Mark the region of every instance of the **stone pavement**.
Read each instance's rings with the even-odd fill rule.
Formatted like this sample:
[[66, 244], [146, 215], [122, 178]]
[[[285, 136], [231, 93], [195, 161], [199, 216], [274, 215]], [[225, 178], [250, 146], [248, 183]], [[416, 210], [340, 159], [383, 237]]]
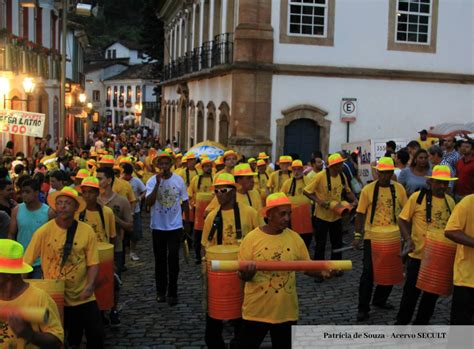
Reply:
[[[108, 348], [189, 348], [205, 348], [204, 336], [205, 318], [201, 303], [202, 297], [200, 274], [200, 266], [196, 266], [193, 259], [187, 265], [181, 256], [178, 288], [179, 304], [173, 307], [155, 301], [154, 261], [151, 239], [151, 233], [148, 227], [149, 215], [144, 213], [144, 240], [139, 243], [138, 250], [141, 261], [133, 262], [127, 257], [127, 270], [123, 275], [123, 286], [121, 294], [121, 327], [117, 329], [106, 329], [106, 343]], [[359, 279], [362, 267], [362, 251], [350, 251], [344, 253], [344, 259], [351, 259], [353, 263], [353, 270], [345, 273], [343, 277], [331, 279], [317, 285], [312, 278], [299, 274], [297, 280], [300, 310], [299, 325], [349, 325], [358, 324], [356, 321]], [[389, 311], [377, 309], [372, 309], [369, 320], [364, 324], [393, 324], [398, 309]], [[449, 323], [450, 298], [440, 298], [431, 324], [443, 325]], [[395, 286], [389, 300], [397, 309], [400, 301], [402, 286]], [[227, 342], [233, 336], [230, 326], [226, 325], [224, 334]], [[270, 347], [268, 335], [263, 347]], [[348, 244], [351, 238], [345, 235], [344, 241]]]

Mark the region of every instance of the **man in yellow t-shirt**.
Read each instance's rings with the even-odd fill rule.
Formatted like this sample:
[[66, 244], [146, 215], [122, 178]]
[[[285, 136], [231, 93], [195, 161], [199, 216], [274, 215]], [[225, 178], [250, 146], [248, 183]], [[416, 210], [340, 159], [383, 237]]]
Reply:
[[48, 195], [48, 205], [56, 211], [57, 215], [55, 219], [48, 222], [36, 231], [25, 254], [25, 262], [31, 264], [40, 256], [44, 279], [65, 280], [65, 306], [64, 311], [65, 329], [68, 333], [68, 345], [73, 346], [80, 346], [84, 332], [88, 345], [95, 348], [104, 347], [104, 336], [100, 312], [94, 295], [95, 285], [99, 267], [99, 259], [96, 234], [88, 224], [76, 221], [74, 216], [86, 208], [84, 200], [79, 196], [77, 191], [69, 187], [65, 187], [61, 190]]
[[[212, 189], [215, 191], [219, 206], [210, 212], [208, 216], [206, 217], [202, 234], [201, 245], [205, 248], [216, 245], [238, 245], [238, 241], [250, 231], [259, 226], [261, 222], [255, 209], [245, 204], [237, 203], [236, 198], [236, 191], [238, 187], [233, 176], [227, 173], [216, 175]], [[206, 320], [205, 342], [209, 348], [221, 348], [225, 347], [222, 335], [223, 324], [221, 320], [211, 318], [207, 313]], [[234, 338], [231, 343], [236, 342], [241, 323], [241, 318], [232, 320], [234, 327]]]
[[288, 228], [291, 216], [291, 201], [282, 193], [273, 193], [267, 198], [266, 207], [262, 212], [268, 220], [268, 224], [253, 230], [244, 237], [239, 250], [239, 260], [254, 261], [243, 271], [239, 271], [239, 277], [245, 282], [244, 299], [242, 309], [243, 322], [240, 337], [240, 348], [258, 348], [269, 331], [273, 348], [291, 348], [291, 326], [296, 324], [299, 314], [295, 272], [269, 271], [255, 271], [255, 261], [280, 261], [311, 260], [304, 242], [298, 234]]
[[[314, 260], [324, 260], [326, 243], [328, 234], [330, 239], [332, 250], [342, 248], [342, 220], [340, 215], [330, 209], [331, 203], [339, 203], [344, 200], [345, 195], [353, 205], [357, 205], [357, 199], [351, 191], [349, 185], [348, 181], [342, 171], [344, 159], [338, 152], [330, 156], [328, 160], [328, 168], [318, 173], [315, 177], [304, 189], [304, 194], [311, 200], [316, 203], [315, 216], [315, 241], [316, 243]], [[342, 260], [342, 253], [331, 253], [331, 260]], [[316, 278], [316, 282], [322, 282], [323, 278]]]
[[193, 209], [195, 213], [194, 230], [194, 244], [196, 264], [201, 264], [201, 244], [202, 232], [204, 225], [204, 213], [207, 206], [214, 196], [214, 192], [210, 189], [212, 185], [212, 161], [207, 157], [201, 156], [201, 164], [203, 173], [193, 178], [187, 190], [191, 209]]
[[[378, 174], [378, 180], [371, 183], [362, 189], [357, 209], [357, 213], [355, 223], [355, 235], [353, 246], [357, 248], [362, 238], [362, 231], [365, 231], [364, 241], [363, 270], [360, 278], [359, 293], [359, 300], [357, 321], [368, 320], [374, 280], [374, 275], [377, 271], [373, 264], [372, 255], [372, 235], [381, 232], [389, 238], [393, 238], [392, 233], [400, 242], [400, 235], [397, 225], [397, 218], [407, 200], [406, 192], [403, 186], [396, 182], [392, 183], [391, 180], [395, 168], [393, 159], [389, 157], [382, 157], [379, 161], [376, 169]], [[394, 284], [387, 284], [381, 285], [377, 285], [375, 291], [372, 301], [372, 305], [387, 310], [395, 308], [387, 302]], [[400, 279], [400, 283], [403, 278], [402, 271], [402, 262], [400, 257]]]
[[[19, 243], [15, 241], [7, 239], [0, 239], [0, 308], [2, 312], [11, 310], [10, 315], [6, 318], [0, 318], [0, 346], [3, 348], [61, 348], [64, 340], [64, 331], [62, 327], [58, 309], [51, 297], [45, 292], [23, 281], [21, 274], [29, 274], [33, 269], [30, 265], [26, 264], [23, 260], [23, 246]], [[49, 314], [48, 320], [45, 324], [30, 323], [16, 312], [28, 308], [36, 308], [46, 310]]]
[[[233, 174], [234, 168], [236, 166], [238, 159], [238, 155], [235, 151], [231, 150], [227, 150], [222, 157], [223, 162], [225, 167], [217, 172], [216, 171], [216, 175], [223, 173]], [[216, 162], [216, 169], [219, 162], [217, 160]]]
[[258, 187], [262, 201], [262, 205], [265, 201], [268, 195], [268, 191], [267, 184], [269, 179], [269, 175], [266, 172], [266, 162], [263, 160], [258, 160], [257, 163], [257, 177], [256, 179]]
[[308, 249], [311, 243], [313, 237], [312, 216], [312, 205], [311, 200], [304, 195], [304, 188], [311, 182], [303, 175], [303, 164], [301, 160], [293, 160], [291, 168], [294, 177], [286, 180], [281, 187], [281, 191], [289, 197], [291, 202], [295, 205], [292, 211], [291, 228], [295, 231], [300, 234]]
[[474, 325], [474, 209], [474, 193], [463, 198], [454, 209], [446, 226], [445, 231], [445, 236], [458, 244], [455, 259], [453, 280], [454, 286], [452, 299], [451, 320], [451, 325]]
[[291, 173], [290, 168], [292, 161], [292, 156], [280, 156], [278, 165], [280, 166], [280, 170], [275, 171], [268, 175], [270, 176], [267, 185], [270, 194], [271, 193], [280, 192], [283, 184], [287, 179], [291, 178]]
[[428, 137], [428, 133], [425, 129], [419, 132], [418, 132], [420, 136], [417, 140], [417, 141], [420, 145], [421, 148], [426, 150], [431, 146], [437, 142], [438, 142], [438, 138], [430, 137]]
[[321, 152], [317, 151], [311, 161], [310, 161], [312, 169], [306, 176], [309, 180], [313, 180], [317, 173], [321, 172], [324, 168], [324, 163]]
[[237, 165], [234, 169], [234, 175], [236, 182], [240, 187], [237, 191], [237, 202], [247, 204], [252, 207], [258, 212], [262, 207], [262, 203], [261, 199], [260, 194], [254, 187], [255, 182], [254, 179], [257, 174], [253, 172], [249, 164], [244, 163]]
[[[399, 216], [398, 223], [409, 252], [407, 259], [406, 278], [399, 310], [397, 317], [396, 325], [408, 325], [412, 318], [421, 290], [416, 287], [421, 261], [425, 258], [436, 258], [435, 256], [427, 255], [424, 248], [426, 233], [444, 236], [444, 230], [455, 204], [454, 199], [446, 194], [449, 189], [449, 182], [453, 180], [449, 166], [439, 165], [433, 168], [432, 175], [428, 177], [430, 189], [416, 192], [411, 195]], [[415, 320], [412, 325], [428, 325], [435, 308], [439, 295], [423, 291]]]

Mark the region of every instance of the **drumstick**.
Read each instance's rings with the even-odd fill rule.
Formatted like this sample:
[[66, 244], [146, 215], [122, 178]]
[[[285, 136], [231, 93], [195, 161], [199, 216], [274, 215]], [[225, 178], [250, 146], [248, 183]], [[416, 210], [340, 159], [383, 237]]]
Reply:
[[[354, 249], [354, 248], [353, 246], [345, 246], [347, 247], [338, 248], [340, 249], [335, 249], [331, 251], [333, 253], [337, 253], [346, 251]], [[359, 248], [361, 249], [355, 249], [356, 250], [363, 250], [363, 248]]]
[[47, 308], [37, 307], [30, 307], [8, 306], [2, 306], [0, 309], [0, 319], [3, 321], [8, 321], [9, 316], [16, 316], [29, 323], [34, 324], [47, 324], [49, 319], [49, 311]]
[[[256, 269], [260, 271], [312, 271], [335, 270], [352, 270], [352, 262], [349, 260], [343, 260], [341, 261], [256, 261]], [[211, 260], [211, 271], [230, 271], [245, 270], [250, 261], [239, 261], [217, 260]]]

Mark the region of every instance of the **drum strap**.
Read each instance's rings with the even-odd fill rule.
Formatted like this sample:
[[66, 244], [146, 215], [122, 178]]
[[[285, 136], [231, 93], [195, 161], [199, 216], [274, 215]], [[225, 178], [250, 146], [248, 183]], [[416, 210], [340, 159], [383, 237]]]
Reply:
[[252, 208], [252, 201], [250, 196], [248, 192], [247, 191], [246, 195], [249, 202], [249, 204]]
[[189, 182], [190, 178], [189, 169], [186, 169], [185, 174], [186, 172], [186, 186], [189, 186]]
[[[220, 208], [214, 219], [212, 227], [208, 237], [208, 241], [212, 241], [216, 232], [217, 232], [217, 244], [222, 246], [223, 232], [223, 226], [222, 213]], [[241, 221], [240, 216], [240, 212], [239, 207], [236, 201], [233, 208], [235, 224], [236, 231], [236, 235], [237, 239], [241, 239], [242, 237]]]
[[[106, 234], [108, 234], [105, 223], [105, 220], [103, 211], [103, 207], [99, 204], [97, 202], [97, 208], [101, 221], [103, 229]], [[83, 210], [85, 211], [80, 212], [79, 217], [79, 221], [84, 222], [86, 213], [87, 210]]]
[[[278, 185], [281, 189], [281, 184], [282, 178], [281, 178], [283, 175], [284, 174], [282, 170], [277, 171], [279, 172], [278, 177]], [[288, 175], [291, 179], [291, 171], [288, 171]]]
[[202, 174], [203, 175], [198, 175], [198, 181], [197, 188], [199, 191], [202, 181], [203, 177], [210, 177], [210, 175]]
[[66, 240], [63, 249], [63, 254], [61, 264], [61, 269], [63, 268], [72, 250], [74, 238], [77, 230], [78, 223], [75, 219], [72, 224], [67, 230]]
[[[372, 202], [371, 212], [370, 223], [373, 224], [374, 217], [378, 200], [379, 190], [379, 184], [378, 180], [375, 184]], [[396, 214], [396, 193], [394, 185], [390, 182], [390, 189], [392, 201], [392, 206], [393, 218], [395, 225], [397, 221]]]
[[[424, 197], [426, 196], [426, 221], [427, 223], [431, 223], [432, 219], [432, 191], [428, 189], [421, 189], [416, 201], [419, 206], [422, 202]], [[445, 203], [449, 212], [450, 216], [452, 212], [452, 210], [447, 200], [447, 196], [445, 194]]]
[[292, 179], [291, 185], [289, 190], [290, 196], [295, 196], [296, 188], [296, 179], [294, 176]]
[[[331, 181], [331, 177], [329, 171], [329, 169], [325, 169], [326, 176], [327, 182], [327, 186], [328, 192], [331, 192], [332, 188]], [[341, 193], [341, 200], [343, 199], [342, 197], [344, 194], [344, 189], [346, 186], [346, 180], [344, 175], [342, 172], [338, 175], [340, 175], [341, 182], [343, 187], [343, 189]]]

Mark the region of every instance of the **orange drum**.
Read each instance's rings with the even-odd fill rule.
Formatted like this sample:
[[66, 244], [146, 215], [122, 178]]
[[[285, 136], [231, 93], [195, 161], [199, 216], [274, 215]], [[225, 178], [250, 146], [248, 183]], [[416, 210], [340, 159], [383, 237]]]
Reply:
[[112, 244], [104, 243], [98, 243], [99, 259], [99, 270], [96, 282], [95, 295], [100, 310], [107, 310], [112, 308], [114, 304], [114, 247]]
[[374, 283], [378, 285], [394, 285], [402, 283], [404, 279], [403, 274], [403, 267], [401, 255], [401, 251], [400, 232], [390, 227], [380, 229], [383, 231], [371, 231], [371, 249], [373, 272]]
[[212, 201], [213, 197], [212, 193], [205, 192], [203, 193], [197, 193], [196, 197], [195, 220], [194, 229], [197, 230], [202, 231], [204, 226], [204, 220], [205, 220], [204, 216], [205, 210], [211, 201]]
[[64, 324], [64, 307], [65, 303], [64, 298], [64, 289], [65, 285], [63, 280], [55, 280], [33, 279], [24, 280], [29, 283], [35, 287], [44, 291], [53, 299], [57, 306], [62, 323]]
[[355, 213], [356, 209], [354, 206], [346, 201], [339, 202], [335, 201], [331, 201], [330, 204], [330, 210], [331, 210], [337, 214], [337, 215], [342, 217], [346, 215], [353, 214]]
[[[292, 207], [291, 216], [291, 229], [295, 231], [300, 234], [313, 233], [312, 218], [312, 207], [310, 203], [302, 203], [298, 204], [294, 203], [296, 204]], [[291, 200], [293, 203], [293, 196]]]
[[207, 248], [206, 253], [207, 264], [208, 292], [208, 312], [210, 317], [219, 320], [229, 320], [242, 317], [241, 311], [243, 300], [243, 292], [240, 279], [238, 277], [237, 272], [219, 272], [211, 271], [209, 264], [211, 260], [237, 260], [239, 246], [231, 245], [218, 245]]
[[416, 287], [420, 290], [439, 295], [447, 296], [451, 294], [453, 286], [453, 268], [457, 248], [455, 243], [444, 237], [443, 232], [435, 233], [428, 231], [424, 248], [424, 255], [422, 259], [418, 276]]

